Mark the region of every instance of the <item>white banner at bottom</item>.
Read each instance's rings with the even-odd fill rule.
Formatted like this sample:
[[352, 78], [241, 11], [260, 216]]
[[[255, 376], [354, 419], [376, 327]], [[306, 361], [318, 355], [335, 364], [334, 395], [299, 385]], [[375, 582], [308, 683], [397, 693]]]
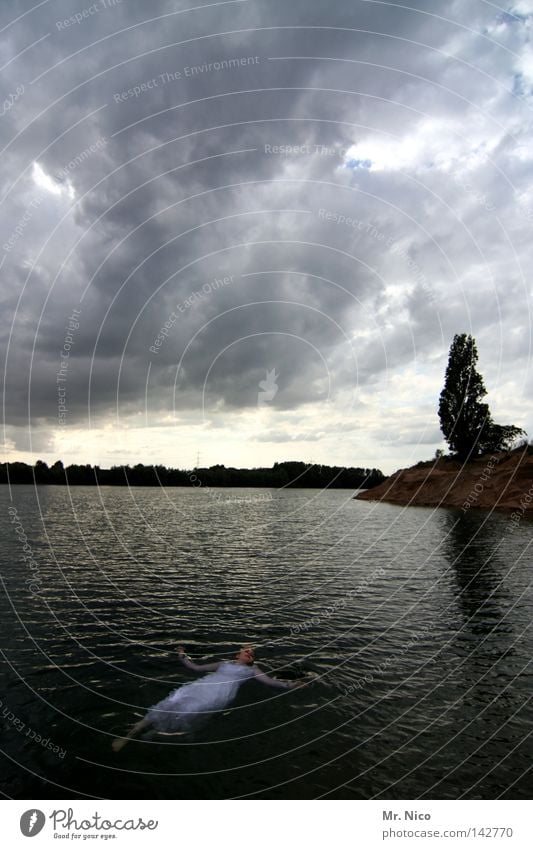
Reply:
[[419, 802], [407, 800], [353, 801], [268, 801], [128, 800], [23, 801], [7, 800], [0, 803], [0, 821], [5, 846], [28, 846], [28, 841], [35, 838], [35, 847], [57, 846], [67, 842], [100, 846], [173, 848], [186, 846], [190, 849], [267, 849], [294, 846], [310, 849], [373, 849], [377, 847], [442, 847], [500, 847], [504, 849], [532, 849], [533, 833], [529, 801], [460, 801], [440, 800]]

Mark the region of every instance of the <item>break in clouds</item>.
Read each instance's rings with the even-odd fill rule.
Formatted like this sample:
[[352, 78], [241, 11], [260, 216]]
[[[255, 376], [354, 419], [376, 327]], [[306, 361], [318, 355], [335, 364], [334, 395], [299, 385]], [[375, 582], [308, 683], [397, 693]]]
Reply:
[[379, 466], [385, 471], [430, 455], [442, 444], [436, 408], [453, 333], [474, 334], [494, 418], [531, 430], [530, 318], [533, 205], [531, 122], [533, 1], [523, 0], [505, 5], [417, 0], [414, 6], [364, 0], [305, 1], [243, 0], [203, 4], [156, 0], [148, 5], [126, 0], [32, 3], [9, 0], [1, 8], [2, 103], [0, 125], [2, 147], [1, 262], [6, 452], [8, 459], [109, 463], [145, 461], [188, 466], [200, 449], [204, 463], [256, 465], [287, 459]]

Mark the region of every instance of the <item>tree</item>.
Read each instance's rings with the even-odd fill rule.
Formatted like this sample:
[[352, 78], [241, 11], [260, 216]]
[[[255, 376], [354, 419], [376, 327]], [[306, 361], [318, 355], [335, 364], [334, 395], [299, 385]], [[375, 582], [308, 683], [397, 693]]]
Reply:
[[65, 473], [63, 464], [61, 460], [57, 460], [50, 468], [50, 472], [51, 478], [54, 482], [60, 483], [64, 483], [65, 477]]
[[49, 478], [49, 468], [45, 461], [37, 460], [34, 467], [35, 477], [36, 483], [47, 483]]
[[491, 417], [488, 404], [480, 401], [487, 393], [481, 376], [476, 368], [478, 357], [475, 341], [472, 336], [464, 333], [455, 335], [450, 350], [444, 385], [439, 402], [439, 416], [442, 432], [451, 449], [463, 461], [479, 454], [507, 448], [524, 431], [514, 426], [504, 426], [495, 424]]
[[486, 453], [498, 450], [508, 450], [512, 447], [512, 443], [520, 436], [525, 436], [526, 432], [522, 429], [515, 426], [504, 426], [491, 422], [486, 434], [482, 434], [480, 441], [480, 453]]

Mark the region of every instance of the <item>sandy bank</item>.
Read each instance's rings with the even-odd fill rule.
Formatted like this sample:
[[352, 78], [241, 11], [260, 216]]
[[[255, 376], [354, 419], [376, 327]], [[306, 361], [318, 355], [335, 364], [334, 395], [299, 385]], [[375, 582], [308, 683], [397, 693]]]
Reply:
[[465, 465], [452, 460], [444, 459], [422, 463], [410, 468], [398, 470], [377, 487], [357, 495], [357, 499], [372, 501], [384, 501], [401, 505], [436, 506], [458, 507], [466, 510], [478, 508], [490, 509], [495, 508], [517, 511], [521, 515], [533, 515], [533, 455], [521, 448], [511, 452], [488, 454]]

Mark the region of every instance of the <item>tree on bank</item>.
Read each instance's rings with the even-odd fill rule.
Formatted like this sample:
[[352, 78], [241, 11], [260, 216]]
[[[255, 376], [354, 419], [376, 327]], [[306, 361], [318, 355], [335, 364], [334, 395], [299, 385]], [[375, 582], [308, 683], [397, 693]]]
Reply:
[[463, 461], [478, 455], [497, 450], [506, 450], [518, 436], [526, 434], [522, 429], [514, 426], [502, 426], [493, 422], [488, 405], [481, 400], [487, 393], [481, 376], [476, 368], [478, 357], [475, 341], [472, 336], [464, 333], [455, 335], [450, 350], [444, 385], [439, 402], [439, 416], [442, 432], [451, 450]]

